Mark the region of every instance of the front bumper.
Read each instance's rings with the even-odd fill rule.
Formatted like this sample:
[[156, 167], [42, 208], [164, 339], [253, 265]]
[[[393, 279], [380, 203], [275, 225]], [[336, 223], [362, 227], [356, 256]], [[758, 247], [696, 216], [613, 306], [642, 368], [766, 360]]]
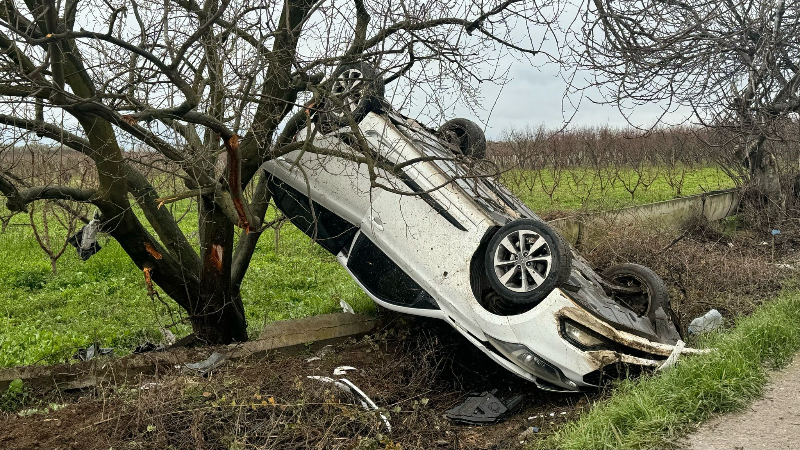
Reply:
[[[528, 312], [513, 316], [500, 316], [489, 313], [481, 308], [475, 308], [476, 319], [486, 338], [486, 344], [477, 345], [494, 359], [510, 370], [551, 390], [575, 391], [596, 386], [596, 374], [607, 366], [618, 363], [647, 367], [659, 367], [673, 351], [675, 346], [659, 342], [618, 329], [587, 311], [557, 288], [545, 300]], [[581, 348], [564, 335], [563, 324], [566, 319], [579, 324], [604, 339], [609, 345], [589, 349]]]

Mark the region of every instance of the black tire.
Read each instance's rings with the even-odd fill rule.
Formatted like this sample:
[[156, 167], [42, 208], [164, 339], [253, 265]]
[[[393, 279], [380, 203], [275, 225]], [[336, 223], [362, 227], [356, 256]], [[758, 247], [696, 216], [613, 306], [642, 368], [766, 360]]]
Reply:
[[461, 118], [456, 118], [446, 122], [439, 128], [437, 133], [440, 139], [450, 144], [456, 149], [459, 154], [482, 160], [486, 154], [486, 139], [483, 131], [478, 124], [467, 119]]
[[341, 65], [334, 72], [332, 77], [331, 96], [343, 104], [343, 107], [331, 100], [324, 101], [323, 112], [320, 119], [328, 125], [342, 127], [350, 125], [350, 115], [355, 122], [359, 122], [370, 112], [380, 109], [385, 87], [383, 78], [373, 66], [365, 62]]
[[[484, 264], [487, 277], [492, 288], [502, 299], [516, 306], [531, 306], [540, 302], [554, 289], [568, 280], [572, 265], [572, 255], [569, 245], [558, 233], [545, 223], [531, 219], [520, 219], [507, 224], [499, 229], [490, 240], [484, 255]], [[525, 240], [524, 248], [520, 249], [519, 241]], [[516, 254], [509, 249], [509, 244], [515, 249]], [[540, 237], [544, 240], [543, 244], [539, 242]], [[538, 281], [534, 275], [534, 271], [538, 276]]]
[[664, 281], [650, 268], [637, 264], [628, 263], [612, 267], [603, 272], [602, 276], [613, 284], [625, 287], [642, 287], [642, 292], [637, 294], [617, 292], [612, 292], [612, 298], [621, 305], [631, 310], [641, 317], [647, 317], [650, 321], [659, 337], [666, 341], [674, 343], [681, 338], [680, 323], [671, 307], [668, 290]]

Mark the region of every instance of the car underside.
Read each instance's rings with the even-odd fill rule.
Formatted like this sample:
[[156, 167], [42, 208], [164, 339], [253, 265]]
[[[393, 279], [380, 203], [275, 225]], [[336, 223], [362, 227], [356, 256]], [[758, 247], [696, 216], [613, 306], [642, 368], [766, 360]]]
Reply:
[[[598, 274], [564, 239], [499, 182], [497, 174], [482, 158], [486, 143], [479, 128], [465, 119], [450, 120], [438, 132], [394, 111], [385, 101], [373, 101], [360, 111], [365, 96], [363, 91], [352, 103], [345, 122], [320, 111], [309, 116], [315, 120], [294, 138], [299, 142], [311, 142], [318, 151], [297, 150], [264, 165], [274, 203], [290, 221], [333, 255], [377, 304], [394, 311], [444, 320], [500, 365], [550, 391], [573, 391], [597, 387], [607, 374], [619, 373], [621, 364], [639, 368], [658, 367], [673, 353], [680, 338], [663, 281], [648, 268], [629, 263]], [[347, 155], [363, 143], [381, 170]], [[340, 73], [368, 72], [364, 65]]]

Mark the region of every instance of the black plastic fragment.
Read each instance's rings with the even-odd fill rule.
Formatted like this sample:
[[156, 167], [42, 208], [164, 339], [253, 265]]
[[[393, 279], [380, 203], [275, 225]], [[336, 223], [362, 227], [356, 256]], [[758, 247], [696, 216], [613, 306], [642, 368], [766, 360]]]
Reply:
[[97, 356], [110, 354], [113, 352], [113, 348], [100, 348], [98, 344], [93, 344], [85, 349], [79, 349], [73, 356], [74, 359], [78, 359], [82, 361], [89, 361]]
[[446, 417], [456, 422], [477, 425], [495, 423], [503, 419], [506, 414], [518, 406], [524, 397], [523, 395], [517, 395], [505, 398], [500, 398], [496, 397], [497, 389], [490, 392], [485, 392], [478, 394], [472, 394], [461, 404], [451, 409], [446, 412]]
[[168, 348], [165, 345], [157, 344], [150, 342], [145, 342], [147, 343], [141, 344], [134, 349], [133, 353], [138, 354], [150, 352], [159, 352], [164, 351]]
[[68, 243], [75, 247], [80, 258], [84, 261], [88, 260], [93, 255], [101, 250], [100, 244], [95, 240], [91, 241], [84, 249], [82, 246], [84, 230], [88, 227], [84, 226], [75, 234], [68, 239]]

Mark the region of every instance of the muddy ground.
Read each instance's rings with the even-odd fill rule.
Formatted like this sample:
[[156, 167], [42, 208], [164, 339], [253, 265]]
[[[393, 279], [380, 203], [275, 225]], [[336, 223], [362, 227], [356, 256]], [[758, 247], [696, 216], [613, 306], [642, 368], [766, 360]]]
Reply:
[[[442, 322], [394, 317], [379, 334], [291, 356], [276, 354], [260, 359], [224, 365], [207, 376], [175, 370], [155, 376], [143, 377], [130, 385], [103, 385], [84, 391], [38, 393], [37, 412], [30, 409], [6, 415], [0, 423], [0, 448], [11, 449], [259, 449], [509, 449], [553, 431], [558, 425], [574, 418], [600, 394], [549, 394], [505, 371], [470, 345]], [[443, 416], [445, 411], [464, 400], [468, 393], [499, 389], [498, 396], [524, 394], [523, 404], [506, 420], [496, 425], [477, 427], [454, 424]], [[376, 414], [346, 403], [329, 385], [305, 377], [309, 375], [329, 376], [340, 364], [359, 368], [346, 377], [368, 394], [388, 416], [393, 432], [388, 432]], [[534, 426], [540, 431], [524, 436], [520, 434]], [[44, 412], [49, 403], [55, 404], [56, 411]], [[307, 361], [316, 354], [321, 359]]]
[[[173, 369], [124, 384], [107, 383], [88, 390], [68, 392], [29, 392], [24, 404], [0, 415], [0, 449], [281, 449], [346, 449], [350, 450], [399, 449], [512, 449], [544, 436], [576, 417], [607, 393], [599, 392], [571, 395], [546, 393], [499, 367], [442, 322], [389, 314], [382, 330], [361, 340], [342, 343], [325, 351], [310, 348], [298, 355], [274, 354], [264, 358], [223, 365], [208, 376]], [[749, 313], [756, 305], [773, 297], [787, 280], [796, 279], [800, 264], [800, 231], [794, 220], [780, 224], [781, 234], [776, 236], [774, 248], [769, 224], [733, 233], [720, 226], [699, 222], [685, 230], [664, 232], [635, 228], [609, 228], [606, 238], [589, 243], [580, 251], [598, 269], [624, 262], [637, 262], [653, 268], [666, 281], [683, 329], [692, 318], [716, 307], [731, 324], [732, 318]], [[478, 428], [455, 424], [443, 417], [446, 410], [463, 401], [469, 393], [498, 389], [498, 395], [525, 394], [523, 403], [505, 422]], [[306, 378], [310, 375], [330, 376], [335, 366], [350, 365], [359, 369], [346, 375], [388, 415], [393, 431], [388, 432], [376, 414], [344, 402], [329, 385]], [[539, 431], [520, 436], [534, 426]], [[321, 359], [306, 361], [317, 354]]]

